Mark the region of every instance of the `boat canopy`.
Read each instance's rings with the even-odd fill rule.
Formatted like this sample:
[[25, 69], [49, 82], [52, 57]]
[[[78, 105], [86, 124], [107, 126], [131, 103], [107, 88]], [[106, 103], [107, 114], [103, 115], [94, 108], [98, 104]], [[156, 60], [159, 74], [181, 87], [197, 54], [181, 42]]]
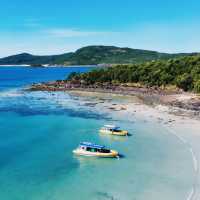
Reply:
[[82, 142], [81, 141], [80, 146], [90, 147], [91, 148], [102, 149], [106, 147], [102, 145], [100, 145], [94, 144], [89, 142]]
[[115, 130], [119, 129], [121, 127], [118, 127], [114, 125], [104, 125], [105, 128]]

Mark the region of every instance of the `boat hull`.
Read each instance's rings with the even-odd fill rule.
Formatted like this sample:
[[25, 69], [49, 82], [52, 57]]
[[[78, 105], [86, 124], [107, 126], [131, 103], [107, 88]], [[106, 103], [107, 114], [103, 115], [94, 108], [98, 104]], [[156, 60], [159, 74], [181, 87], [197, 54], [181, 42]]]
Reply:
[[112, 135], [123, 136], [127, 136], [128, 135], [128, 131], [123, 130], [119, 131], [113, 131], [103, 130], [98, 131], [102, 134]]
[[94, 152], [84, 151], [80, 149], [76, 149], [72, 152], [76, 155], [82, 156], [86, 156], [98, 157], [107, 158], [114, 158], [118, 157], [118, 152], [113, 150], [110, 151], [110, 153], [106, 153]]

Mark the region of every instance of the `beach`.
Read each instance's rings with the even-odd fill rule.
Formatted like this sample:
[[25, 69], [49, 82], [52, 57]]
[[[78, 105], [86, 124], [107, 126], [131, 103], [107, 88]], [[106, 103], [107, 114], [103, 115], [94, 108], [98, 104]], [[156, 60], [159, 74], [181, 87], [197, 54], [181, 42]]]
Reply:
[[[171, 106], [158, 103], [154, 104], [140, 96], [109, 93], [102, 93], [73, 90], [63, 91], [32, 91], [26, 90], [31, 84], [63, 79], [73, 70], [80, 71], [89, 70], [81, 67], [70, 69], [65, 68], [47, 69], [29, 69], [22, 67], [11, 68], [1, 68], [1, 73], [6, 75], [0, 77], [1, 81], [0, 90], [0, 146], [1, 150], [0, 157], [0, 196], [7, 200], [13, 199], [48, 200], [80, 199], [108, 200], [112, 199], [117, 200], [152, 200], [156, 199], [169, 200], [198, 200], [199, 188], [199, 121], [196, 116]], [[123, 156], [119, 159], [100, 159], [74, 156], [72, 152], [82, 141], [97, 143], [118, 151]], [[130, 136], [126, 137], [106, 136], [99, 133], [99, 129], [106, 124], [115, 124], [129, 131]]]
[[70, 0], [46, 1], [16, 1], [1, 1], [0, 24], [1, 45], [0, 50], [0, 200], [200, 200], [200, 36], [200, 29], [199, 25], [200, 15], [200, 1], [185, 1], [171, 0], [163, 1], [135, 0], [113, 1]]
[[[134, 123], [137, 120], [146, 122], [144, 123], [152, 122], [156, 123], [161, 124], [164, 129], [166, 129], [167, 134], [170, 134], [182, 143], [187, 149], [190, 154], [195, 178], [192, 186], [191, 184], [191, 190], [188, 194], [187, 200], [194, 200], [199, 199], [200, 195], [200, 173], [199, 169], [200, 157], [200, 148], [199, 144], [200, 136], [200, 127], [199, 118], [195, 119], [193, 116], [188, 114], [187, 111], [178, 112], [177, 108], [171, 108], [167, 106], [159, 105], [153, 106], [147, 105], [140, 99], [136, 97], [135, 98], [130, 96], [107, 94], [77, 91], [73, 91], [72, 94], [75, 95], [89, 97], [95, 96], [101, 98], [106, 102], [100, 102], [103, 104], [104, 112], [110, 112], [115, 118], [133, 120]], [[112, 101], [113, 97], [121, 99], [123, 103], [113, 103]], [[102, 109], [102, 104], [99, 108]]]
[[182, 114], [195, 117], [200, 118], [200, 98], [199, 94], [197, 94], [190, 92], [185, 92], [181, 89], [173, 88], [168, 89], [168, 88], [163, 89], [158, 87], [150, 87], [134, 85], [124, 84], [118, 85], [114, 85], [106, 83], [102, 85], [86, 85], [79, 83], [75, 83], [70, 81], [62, 80], [54, 81], [42, 83], [34, 84], [26, 88], [29, 91], [43, 91], [54, 92], [58, 91], [69, 92], [79, 92], [81, 91], [91, 93], [111, 94], [127, 96], [128, 97], [135, 96], [141, 99], [144, 103], [154, 105], [163, 105], [173, 109], [170, 110], [173, 112], [177, 111], [179, 113], [184, 113]]

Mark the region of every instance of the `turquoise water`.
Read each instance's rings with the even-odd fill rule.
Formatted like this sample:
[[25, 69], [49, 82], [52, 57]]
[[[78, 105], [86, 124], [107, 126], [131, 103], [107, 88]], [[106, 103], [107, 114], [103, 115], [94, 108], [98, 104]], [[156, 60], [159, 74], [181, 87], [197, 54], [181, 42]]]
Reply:
[[[94, 107], [88, 106], [89, 99], [74, 96], [60, 92], [58, 93], [36, 92], [26, 92], [22, 90], [26, 85], [31, 83], [64, 78], [71, 71], [86, 71], [90, 68], [69, 68], [29, 69], [17, 67], [15, 68], [0, 68], [0, 189], [0, 198], [6, 200], [64, 200], [68, 199], [79, 200], [146, 200], [144, 199], [153, 200], [157, 199], [168, 200], [181, 200], [186, 199], [190, 192], [194, 178], [191, 154], [175, 136], [171, 135], [159, 124], [137, 120], [133, 118], [132, 120], [116, 118]], [[120, 160], [114, 159], [104, 159], [77, 157], [72, 154], [72, 150], [77, 146], [80, 141], [89, 141], [106, 145], [111, 148], [118, 150], [123, 156]], [[124, 128], [128, 129], [133, 135], [125, 138], [100, 136], [97, 132], [100, 127], [108, 121], [118, 123]]]

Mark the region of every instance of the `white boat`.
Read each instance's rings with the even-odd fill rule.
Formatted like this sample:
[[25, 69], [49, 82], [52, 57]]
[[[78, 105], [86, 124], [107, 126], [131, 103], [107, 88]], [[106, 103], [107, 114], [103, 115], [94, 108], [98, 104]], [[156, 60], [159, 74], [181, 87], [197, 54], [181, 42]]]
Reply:
[[78, 148], [74, 150], [73, 151], [74, 154], [84, 156], [91, 156], [100, 157], [109, 158], [118, 157], [118, 152], [114, 150], [110, 150], [105, 148], [105, 146], [95, 144], [88, 142], [84, 142], [80, 143]]

